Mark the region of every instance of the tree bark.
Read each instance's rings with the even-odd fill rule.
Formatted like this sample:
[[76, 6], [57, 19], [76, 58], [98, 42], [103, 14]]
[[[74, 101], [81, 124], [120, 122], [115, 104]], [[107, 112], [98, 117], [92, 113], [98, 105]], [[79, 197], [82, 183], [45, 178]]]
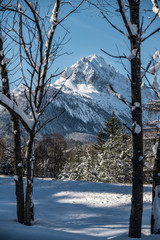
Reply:
[[129, 237], [134, 238], [140, 238], [141, 236], [142, 215], [143, 211], [143, 137], [142, 118], [142, 114], [141, 91], [141, 67], [140, 48], [139, 25], [139, 9], [140, 1], [135, 1], [129, 0], [130, 12], [130, 20], [132, 25], [137, 26], [137, 34], [130, 36], [131, 52], [136, 51], [136, 55], [131, 61], [131, 90], [132, 106], [136, 106], [138, 102], [140, 107], [133, 108], [132, 113], [132, 119], [133, 151], [133, 155], [132, 162], [133, 166], [132, 181], [132, 194], [131, 211], [130, 216], [129, 233]]
[[11, 114], [12, 127], [13, 137], [14, 149], [14, 153], [15, 171], [15, 177], [16, 191], [17, 209], [17, 214], [18, 222], [23, 223], [24, 223], [24, 198], [23, 179], [23, 170], [22, 165], [21, 146], [21, 141], [19, 124], [18, 119], [12, 115]]
[[[11, 112], [10, 111], [10, 115], [12, 123], [13, 144], [14, 146], [14, 156], [15, 170], [15, 174], [17, 177], [15, 178], [16, 188], [17, 211], [17, 214], [18, 222], [23, 223], [24, 221], [24, 200], [23, 181], [23, 174], [22, 165], [21, 146], [21, 138], [19, 122], [17, 117]], [[0, 66], [2, 85], [2, 90], [6, 97], [10, 98], [11, 100], [9, 85], [8, 73], [6, 64], [2, 64], [2, 60], [5, 58], [3, 50], [3, 41], [1, 37], [0, 40], [0, 52], [1, 50], [2, 54], [0, 54]], [[1, 24], [0, 27], [0, 34], [2, 34], [1, 31]]]
[[32, 131], [29, 135], [27, 146], [26, 157], [27, 168], [26, 181], [26, 189], [25, 206], [25, 214], [24, 221], [25, 225], [31, 226], [31, 221], [34, 220], [34, 211], [33, 194], [33, 184], [34, 166], [34, 136]]

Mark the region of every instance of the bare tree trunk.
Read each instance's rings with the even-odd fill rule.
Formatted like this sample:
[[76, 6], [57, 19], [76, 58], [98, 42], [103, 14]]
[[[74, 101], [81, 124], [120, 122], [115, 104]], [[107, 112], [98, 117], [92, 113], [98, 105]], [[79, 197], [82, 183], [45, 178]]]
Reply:
[[[24, 200], [23, 181], [23, 174], [22, 165], [21, 146], [21, 139], [20, 128], [18, 119], [14, 114], [10, 112], [10, 115], [12, 123], [13, 145], [14, 143], [14, 152], [15, 172], [15, 176], [16, 190], [17, 210], [17, 214], [18, 222], [23, 223], [24, 221]], [[0, 59], [0, 67], [2, 83], [2, 90], [5, 95], [10, 99], [11, 99], [9, 85], [8, 73], [6, 64], [2, 64], [2, 60], [6, 58], [5, 57], [3, 49], [3, 40], [4, 39], [0, 38], [0, 52], [1, 50]], [[1, 28], [1, 24], [0, 26], [0, 33], [2, 37]]]
[[134, 238], [140, 238], [141, 236], [142, 215], [143, 211], [143, 141], [142, 118], [142, 114], [141, 91], [141, 71], [140, 48], [139, 25], [139, 7], [140, 1], [135, 1], [129, 0], [130, 10], [130, 20], [132, 25], [137, 26], [137, 34], [132, 36], [130, 39], [131, 49], [131, 53], [136, 52], [136, 56], [131, 60], [131, 88], [132, 106], [140, 106], [132, 109], [132, 119], [133, 151], [133, 155], [132, 162], [133, 166], [132, 185], [132, 196], [131, 211], [130, 218], [129, 233], [129, 237]]
[[24, 221], [25, 225], [31, 226], [31, 220], [34, 220], [34, 211], [33, 194], [33, 184], [34, 166], [34, 136], [32, 132], [29, 135], [28, 143], [27, 144], [26, 161], [27, 165], [26, 182], [26, 189], [25, 206], [25, 216]]
[[160, 136], [158, 136], [158, 139], [154, 147], [155, 160], [153, 170], [153, 178], [152, 195], [152, 205], [151, 222], [151, 234], [160, 234], [160, 217], [159, 213], [160, 203]]
[[23, 170], [22, 165], [21, 146], [21, 141], [20, 132], [19, 123], [17, 118], [11, 115], [12, 127], [13, 137], [14, 149], [14, 153], [15, 171], [15, 177], [16, 191], [17, 209], [17, 214], [18, 222], [23, 223], [24, 223], [24, 198], [23, 179]]

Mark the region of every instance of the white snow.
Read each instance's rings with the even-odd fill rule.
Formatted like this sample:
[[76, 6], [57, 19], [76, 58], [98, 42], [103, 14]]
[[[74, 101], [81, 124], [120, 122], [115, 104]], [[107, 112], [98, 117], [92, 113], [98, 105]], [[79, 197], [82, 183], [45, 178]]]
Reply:
[[4, 82], [8, 81], [4, 78], [2, 80], [2, 82], [6, 83]]
[[[95, 122], [101, 125], [103, 125], [102, 117], [96, 113], [96, 109], [102, 109], [107, 112], [112, 112], [113, 108], [116, 115], [127, 119], [131, 117], [130, 109], [134, 110], [134, 109], [138, 107], [137, 103], [133, 107], [131, 104], [131, 98], [130, 81], [117, 71], [111, 66], [106, 63], [102, 57], [93, 54], [83, 58], [78, 61], [73, 65], [65, 69], [61, 76], [52, 86], [57, 89], [61, 88], [63, 84], [62, 93], [55, 99], [54, 104], [58, 107], [65, 107], [69, 114], [73, 117], [80, 119], [84, 122]], [[149, 90], [144, 83], [142, 86], [142, 94], [143, 104], [146, 104], [149, 100], [153, 99], [153, 92], [149, 91]], [[117, 94], [114, 93], [107, 88], [107, 84], [111, 85]], [[147, 115], [144, 111], [143, 120], [148, 122]], [[126, 104], [119, 100], [119, 98], [123, 100]], [[74, 112], [72, 107], [74, 104]], [[88, 107], [92, 105], [92, 109]]]
[[[126, 78], [118, 72], [111, 66], [106, 63], [103, 58], [94, 54], [83, 58], [78, 61], [73, 65], [65, 69], [60, 78], [53, 84], [51, 84], [48, 93], [48, 99], [52, 99], [56, 91], [61, 88], [60, 93], [53, 102], [53, 106], [60, 108], [65, 108], [69, 115], [80, 120], [85, 123], [94, 123], [95, 132], [99, 131], [95, 126], [101, 126], [104, 124], [104, 120], [106, 120], [104, 116], [104, 111], [107, 113], [111, 113], [113, 110], [120, 120], [129, 119], [131, 118], [131, 113], [130, 109], [134, 110], [134, 109], [138, 107], [138, 103], [135, 103], [132, 107], [131, 101], [131, 97], [130, 80]], [[25, 110], [26, 104], [24, 97], [24, 93], [28, 93], [28, 89], [24, 85], [20, 85], [19, 87], [13, 90], [13, 94], [20, 107]], [[153, 91], [144, 84], [143, 83], [142, 90], [142, 106], [150, 101], [150, 100], [155, 99], [155, 95]], [[27, 115], [32, 127], [34, 122], [33, 117], [37, 118], [38, 120], [39, 116], [35, 108], [33, 103], [32, 108], [34, 111], [34, 116]], [[112, 92], [108, 91], [107, 85], [111, 85], [117, 94], [109, 94]], [[47, 117], [52, 118], [53, 115], [49, 107], [49, 110], [45, 112]], [[148, 116], [144, 110], [143, 117], [144, 122], [148, 122]], [[43, 68], [41, 72], [41, 77], [43, 76]], [[84, 129], [76, 129], [79, 131], [84, 131]], [[126, 104], [119, 100], [119, 98], [123, 100]]]
[[123, 13], [125, 17], [129, 28], [132, 34], [133, 35], [137, 35], [138, 31], [138, 28], [136, 24], [132, 24], [126, 15], [126, 10], [125, 5], [123, 0], [121, 0], [121, 4]]
[[141, 132], [141, 126], [138, 124], [137, 124], [136, 120], [133, 125], [134, 127], [134, 131], [137, 135], [138, 134]]
[[30, 2], [29, 3], [33, 10], [37, 9], [36, 8], [35, 5], [32, 1]]
[[152, 148], [155, 158], [157, 157], [158, 143], [157, 141], [154, 146]]
[[132, 33], [132, 35], [137, 35], [138, 29], [136, 24], [131, 24], [131, 22], [129, 20], [127, 21], [129, 26]]
[[0, 91], [0, 100], [1, 104], [8, 107], [9, 109], [14, 110], [15, 113], [19, 116], [20, 116], [30, 129], [32, 129], [34, 122], [34, 120], [33, 119], [29, 119], [28, 117], [21, 108], [22, 107], [17, 106], [14, 102], [14, 101], [11, 100], [2, 93]]
[[160, 9], [158, 8], [157, 8], [155, 0], [151, 0], [151, 1], [153, 5], [152, 10], [156, 15], [157, 13], [160, 18]]
[[135, 109], [140, 107], [140, 103], [138, 102], [136, 102], [135, 102], [133, 107], [132, 105], [132, 111], [135, 110]]
[[153, 56], [153, 59], [160, 58], [160, 51], [158, 49]]
[[137, 50], [139, 49], [135, 48], [137, 49], [133, 49], [130, 55], [129, 55], [127, 59], [130, 61], [134, 58], [135, 58], [137, 54]]
[[[16, 208], [15, 185], [13, 177], [0, 176], [0, 239], [3, 240], [54, 240], [105, 240], [109, 239], [120, 240], [129, 240], [128, 236], [128, 226], [130, 210], [131, 194], [131, 185], [80, 182], [79, 181], [61, 180], [57, 181], [52, 179], [35, 179], [34, 186], [35, 219], [31, 227], [28, 227], [18, 223], [16, 219]], [[159, 235], [150, 235], [151, 194], [151, 186], [144, 186], [144, 206], [143, 219], [142, 240], [159, 240]]]
[[14, 177], [15, 182], [16, 181], [18, 181], [18, 176], [16, 174]]
[[149, 70], [149, 73], [154, 74], [157, 72], [158, 72], [158, 71], [160, 67], [160, 62], [156, 63], [158, 64], [152, 66]]
[[9, 63], [11, 61], [9, 60], [11, 59], [7, 58], [4, 57], [1, 61], [1, 65], [4, 65]]
[[149, 70], [150, 73], [152, 74], [156, 74], [158, 71], [160, 67], [160, 52], [158, 49], [153, 56], [153, 60], [154, 59], [158, 58], [158, 63], [153, 65]]
[[56, 24], [57, 20], [56, 14], [57, 4], [57, 0], [52, 11], [52, 14], [50, 18], [50, 21], [53, 26]]

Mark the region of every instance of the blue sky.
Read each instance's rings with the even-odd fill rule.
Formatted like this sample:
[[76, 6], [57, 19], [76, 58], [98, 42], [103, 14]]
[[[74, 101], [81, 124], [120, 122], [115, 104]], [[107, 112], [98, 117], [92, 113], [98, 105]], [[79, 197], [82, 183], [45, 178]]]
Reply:
[[[70, 40], [63, 48], [63, 52], [68, 52], [73, 54], [61, 56], [52, 67], [56, 69], [58, 67], [62, 70], [66, 67], [70, 66], [78, 60], [83, 57], [88, 55], [93, 54], [101, 55], [105, 60], [109, 64], [110, 64], [120, 71], [121, 73], [126, 74], [123, 67], [120, 63], [117, 63], [117, 59], [112, 58], [106, 55], [100, 50], [101, 48], [114, 55], [119, 55], [118, 50], [122, 54], [124, 53], [129, 56], [129, 43], [128, 39], [111, 27], [108, 23], [95, 8], [91, 7], [90, 9], [82, 10], [78, 13], [71, 15], [64, 24], [64, 27], [68, 29], [69, 33], [68, 37]], [[143, 44], [142, 49], [142, 63], [146, 66], [151, 57], [154, 53], [156, 49], [160, 49], [160, 33], [158, 33], [152, 37]], [[115, 16], [111, 16], [112, 21], [120, 27], [126, 32], [121, 18]], [[152, 4], [150, 0], [142, 0], [143, 8], [151, 10]], [[152, 17], [155, 15], [151, 12], [153, 11], [144, 13], [141, 9], [141, 15], [143, 14], [145, 18], [145, 23], [148, 24], [148, 17]], [[157, 28], [160, 27], [160, 21], [158, 18], [157, 20], [150, 29], [148, 33]], [[130, 67], [129, 62], [125, 60], [124, 62], [129, 70]], [[62, 27], [59, 31], [63, 31]]]
[[[117, 62], [117, 59], [112, 58], [106, 55], [100, 50], [101, 48], [110, 53], [114, 55], [117, 55], [125, 53], [128, 57], [129, 53], [129, 43], [128, 39], [111, 27], [108, 22], [104, 19], [97, 9], [93, 7], [87, 8], [85, 4], [78, 13], [73, 14], [64, 22], [63, 27], [58, 27], [57, 36], [63, 36], [64, 32], [64, 28], [68, 29], [69, 33], [67, 38], [71, 40], [63, 46], [62, 54], [64, 52], [73, 53], [69, 55], [63, 55], [56, 60], [52, 68], [53, 72], [59, 67], [59, 72], [72, 65], [78, 60], [83, 57], [91, 54], [95, 54], [99, 55], [103, 57], [107, 63], [115, 67], [115, 69], [120, 71], [121, 73], [126, 74], [126, 73], [121, 64]], [[160, 33], [158, 33], [152, 37], [143, 44], [142, 49], [142, 62], [144, 67], [146, 66], [151, 57], [154, 53], [156, 49], [160, 49]], [[121, 17], [114, 16], [110, 15], [111, 21], [126, 32], [126, 30], [122, 21]], [[48, 8], [49, 0], [39, 0], [38, 2], [41, 8], [41, 13], [45, 12]], [[150, 11], [145, 13], [141, 9], [141, 15], [144, 15], [144, 24], [148, 23], [148, 17], [153, 17], [155, 14]], [[152, 4], [150, 0], [142, 0], [143, 8], [152, 10]], [[160, 27], [160, 19], [158, 19], [153, 25], [145, 36], [150, 32], [159, 27]], [[124, 62], [129, 70], [130, 69], [130, 65], [129, 61], [125, 60]], [[75, 0], [70, 1], [74, 3]]]

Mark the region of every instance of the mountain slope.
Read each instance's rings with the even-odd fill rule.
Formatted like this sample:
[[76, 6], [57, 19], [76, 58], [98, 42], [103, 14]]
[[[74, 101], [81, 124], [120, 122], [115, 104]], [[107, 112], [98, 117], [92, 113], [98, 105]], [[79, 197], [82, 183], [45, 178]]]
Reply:
[[[114, 111], [118, 118], [126, 123], [131, 126], [131, 116], [130, 109], [122, 102], [116, 97], [110, 94], [107, 85], [111, 84], [115, 90], [128, 100], [131, 101], [130, 92], [130, 81], [117, 71], [111, 66], [106, 63], [103, 58], [95, 55], [90, 55], [92, 56], [85, 57], [76, 62], [72, 67], [66, 68], [62, 75], [55, 83], [51, 88], [58, 89], [64, 84], [61, 94], [57, 97], [52, 105], [52, 109], [57, 108], [63, 109], [63, 107], [67, 110], [62, 117], [57, 125], [57, 129], [63, 129], [62, 132], [66, 133], [75, 132], [82, 132], [96, 134], [100, 129], [107, 117]], [[143, 85], [142, 88], [143, 104], [147, 103], [151, 99], [155, 98], [154, 92], [149, 89], [146, 85]], [[144, 117], [144, 121], [148, 121], [148, 118], [145, 111]], [[59, 127], [61, 123], [63, 123], [60, 128]]]
[[[49, 95], [52, 96], [61, 88], [60, 93], [55, 99], [53, 103], [46, 110], [43, 120], [57, 116], [65, 109], [64, 114], [60, 117], [51, 122], [40, 132], [44, 134], [54, 132], [54, 131], [62, 133], [64, 135], [76, 132], [92, 134], [97, 134], [107, 117], [114, 111], [118, 118], [131, 126], [131, 114], [129, 108], [116, 97], [110, 94], [107, 85], [111, 84], [115, 90], [130, 101], [130, 82], [121, 74], [105, 62], [103, 58], [95, 55], [91, 55], [78, 60], [73, 66], [66, 68], [58, 80], [54, 84], [50, 86]], [[155, 97], [153, 92], [145, 85], [143, 85], [142, 90], [143, 102], [144, 104]], [[13, 92], [19, 100], [17, 100], [25, 105], [23, 97], [24, 88], [21, 86], [13, 91]], [[7, 113], [0, 107], [0, 121], [7, 122]], [[146, 111], [144, 115], [144, 120], [147, 120]]]

